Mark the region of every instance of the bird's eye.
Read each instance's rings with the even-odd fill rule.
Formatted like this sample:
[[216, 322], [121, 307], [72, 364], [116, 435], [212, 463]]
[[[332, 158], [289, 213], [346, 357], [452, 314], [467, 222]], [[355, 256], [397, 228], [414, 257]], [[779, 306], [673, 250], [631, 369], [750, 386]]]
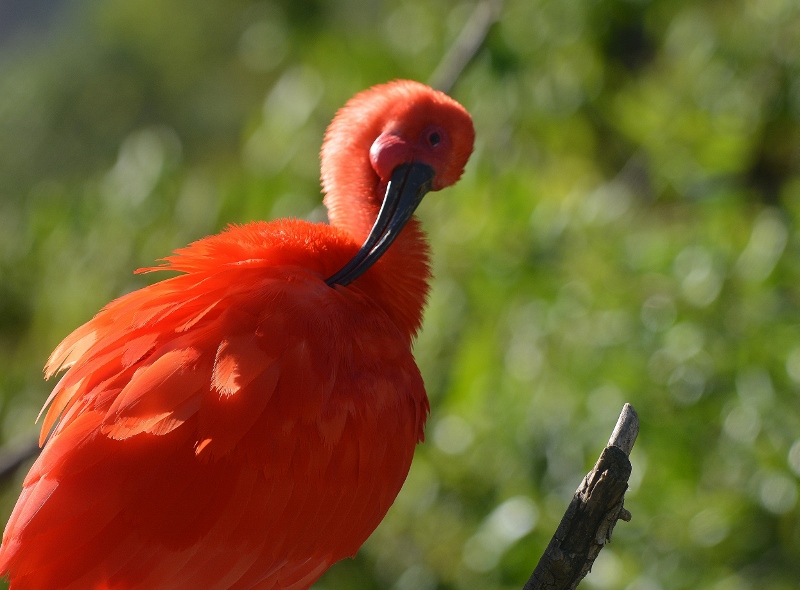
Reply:
[[428, 136], [428, 142], [431, 147], [436, 147], [441, 141], [441, 137], [439, 133], [434, 131], [435, 132], [431, 132]]

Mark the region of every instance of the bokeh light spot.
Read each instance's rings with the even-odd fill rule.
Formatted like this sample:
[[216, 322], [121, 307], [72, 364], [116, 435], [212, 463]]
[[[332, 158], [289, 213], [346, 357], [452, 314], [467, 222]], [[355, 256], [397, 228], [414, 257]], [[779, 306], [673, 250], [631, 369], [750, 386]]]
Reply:
[[797, 439], [791, 447], [788, 454], [787, 461], [789, 466], [796, 475], [800, 476], [800, 439]]
[[764, 476], [760, 486], [759, 497], [762, 505], [768, 510], [776, 514], [784, 514], [792, 510], [795, 506], [797, 502], [798, 492], [796, 482], [788, 476], [782, 473], [771, 473]]
[[462, 418], [455, 415], [448, 415], [439, 420], [436, 425], [433, 432], [433, 438], [434, 442], [439, 449], [448, 454], [453, 455], [459, 454], [465, 451], [472, 443], [474, 439], [473, 428]]
[[517, 496], [505, 501], [500, 505], [488, 516], [475, 535], [469, 538], [465, 544], [463, 552], [463, 561], [468, 568], [478, 572], [485, 572], [494, 568], [504, 553], [512, 544], [535, 528], [539, 515], [538, 507], [528, 498], [524, 496]]
[[640, 316], [643, 324], [649, 330], [653, 332], [661, 332], [671, 327], [674, 323], [677, 317], [677, 312], [675, 304], [672, 298], [666, 295], [655, 295], [650, 297], [643, 303]]
[[695, 544], [704, 547], [711, 547], [718, 544], [728, 536], [730, 528], [724, 513], [716, 508], [712, 507], [704, 510], [695, 515], [690, 521], [688, 527], [689, 536]]

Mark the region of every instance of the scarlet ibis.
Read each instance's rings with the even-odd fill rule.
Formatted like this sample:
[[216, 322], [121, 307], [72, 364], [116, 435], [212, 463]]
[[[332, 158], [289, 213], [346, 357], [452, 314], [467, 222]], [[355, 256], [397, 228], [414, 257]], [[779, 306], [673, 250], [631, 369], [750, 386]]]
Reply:
[[394, 81], [357, 94], [337, 114], [327, 131], [321, 154], [321, 174], [331, 225], [288, 219], [235, 226], [176, 251], [158, 268], [182, 273], [114, 300], [57, 346], [46, 365], [46, 376], [66, 370], [43, 408], [42, 453], [32, 467], [4, 533], [0, 555], [0, 572], [10, 577], [12, 590], [141, 590], [306, 589], [333, 563], [355, 553], [388, 511], [405, 480], [416, 444], [421, 441], [430, 406], [411, 350], [429, 287], [429, 247], [413, 212], [426, 191], [443, 189], [459, 180], [473, 147], [474, 131], [469, 113], [453, 99], [418, 82]]

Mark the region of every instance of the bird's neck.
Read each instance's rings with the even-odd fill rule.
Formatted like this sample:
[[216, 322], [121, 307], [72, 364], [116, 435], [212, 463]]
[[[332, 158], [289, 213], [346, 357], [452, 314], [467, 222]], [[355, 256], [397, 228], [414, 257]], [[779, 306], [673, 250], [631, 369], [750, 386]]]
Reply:
[[[417, 218], [411, 218], [394, 243], [374, 266], [354, 282], [354, 286], [366, 292], [380, 306], [384, 309], [410, 341], [416, 334], [421, 325], [423, 308], [429, 291], [430, 263], [428, 242]], [[366, 158], [341, 161], [338, 170], [347, 171], [348, 182], [339, 182], [340, 176], [325, 183], [326, 194], [324, 202], [328, 209], [331, 225], [348, 233], [359, 248], [370, 233], [382, 203], [385, 189]], [[347, 150], [351, 153], [368, 154], [367, 149]]]

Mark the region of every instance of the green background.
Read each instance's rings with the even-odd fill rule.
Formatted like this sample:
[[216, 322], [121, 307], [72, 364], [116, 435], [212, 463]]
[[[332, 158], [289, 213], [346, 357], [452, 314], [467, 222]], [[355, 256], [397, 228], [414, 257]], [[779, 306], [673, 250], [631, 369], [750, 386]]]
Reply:
[[[626, 502], [634, 521], [620, 524], [582, 588], [641, 590], [703, 589], [732, 590], [797, 588], [800, 583], [800, 239], [800, 4], [793, 0], [508, 0], [484, 47], [451, 92], [474, 115], [477, 149], [459, 185], [428, 197], [419, 212], [432, 239], [436, 279], [416, 353], [433, 406], [426, 443], [419, 448], [408, 480], [391, 512], [357, 557], [333, 567], [315, 589], [467, 590], [520, 589], [540, 556], [577, 485], [603, 448], [624, 401], [641, 413], [641, 433], [632, 456], [634, 471]], [[395, 78], [427, 80], [472, 13], [475, 3], [408, 1], [84, 0], [48, 7], [39, 1], [20, 22], [13, 18], [25, 3], [6, 3], [0, 41], [0, 435], [5, 442], [24, 440], [52, 384], [43, 381], [40, 368], [59, 341], [109, 300], [158, 278], [131, 274], [176, 248], [232, 223], [287, 215], [321, 219], [317, 156], [325, 126], [348, 97], [372, 84]], [[23, 475], [2, 488], [1, 519], [11, 512]]]

